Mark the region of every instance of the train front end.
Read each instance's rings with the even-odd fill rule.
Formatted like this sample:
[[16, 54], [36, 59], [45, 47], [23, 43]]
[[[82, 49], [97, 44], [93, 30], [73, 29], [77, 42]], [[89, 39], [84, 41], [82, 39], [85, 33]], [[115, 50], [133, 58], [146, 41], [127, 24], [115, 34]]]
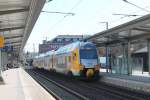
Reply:
[[97, 52], [96, 47], [95, 45], [89, 42], [84, 42], [86, 43], [82, 43], [79, 50], [79, 53], [80, 57], [79, 55], [80, 61], [80, 75], [87, 78], [93, 78], [98, 79], [99, 77], [99, 67], [100, 69], [99, 63], [98, 56]]

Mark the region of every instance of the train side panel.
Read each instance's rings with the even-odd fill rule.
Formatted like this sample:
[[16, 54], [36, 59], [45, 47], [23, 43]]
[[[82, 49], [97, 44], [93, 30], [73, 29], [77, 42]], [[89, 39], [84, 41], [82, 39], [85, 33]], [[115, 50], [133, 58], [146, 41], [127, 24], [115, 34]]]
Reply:
[[57, 51], [53, 52], [50, 51], [45, 54], [41, 54], [39, 58], [35, 60], [35, 64], [33, 64], [39, 68], [43, 68], [47, 70], [54, 70], [59, 73], [66, 74], [70, 74], [71, 72], [71, 75], [79, 77], [95, 77], [99, 76], [99, 67], [97, 53], [96, 47], [91, 43], [86, 42], [86, 43], [81, 42], [84, 44], [82, 44], [76, 43], [73, 45], [69, 45], [59, 49]]
[[67, 69], [67, 58], [66, 54], [58, 54], [60, 55], [55, 55], [55, 64], [54, 68], [56, 71], [57, 72], [62, 73], [66, 73]]
[[49, 70], [49, 66], [48, 65], [50, 57], [51, 56], [46, 56], [44, 59], [44, 68], [45, 70]]
[[81, 68], [79, 63], [80, 59], [79, 61], [79, 55], [78, 48], [76, 48], [76, 49], [70, 52], [65, 54], [55, 55], [55, 67], [54, 67], [56, 71], [57, 72], [67, 74], [70, 72], [74, 75], [72, 76], [80, 76], [80, 70]]

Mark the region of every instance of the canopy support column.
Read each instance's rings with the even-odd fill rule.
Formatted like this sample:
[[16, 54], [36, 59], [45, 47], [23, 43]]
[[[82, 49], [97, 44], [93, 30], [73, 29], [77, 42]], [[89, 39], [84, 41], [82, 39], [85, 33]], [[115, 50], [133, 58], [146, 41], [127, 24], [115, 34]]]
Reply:
[[147, 45], [148, 57], [148, 71], [150, 76], [150, 38], [148, 39], [147, 40]]

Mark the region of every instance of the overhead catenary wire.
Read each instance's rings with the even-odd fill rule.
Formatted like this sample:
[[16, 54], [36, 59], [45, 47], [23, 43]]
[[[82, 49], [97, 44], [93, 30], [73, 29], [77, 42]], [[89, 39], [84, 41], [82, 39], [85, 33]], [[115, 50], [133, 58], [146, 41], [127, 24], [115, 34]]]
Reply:
[[[50, 28], [53, 29], [59, 24], [63, 21], [64, 21], [64, 20], [68, 15], [67, 13], [64, 17], [63, 15], [63, 18], [62, 18], [55, 23], [57, 24], [55, 24]], [[80, 0], [68, 11], [71, 12], [84, 0]], [[74, 14], [75, 16], [75, 13]]]
[[46, 11], [45, 12], [44, 10], [40, 12], [50, 13], [54, 13], [61, 14], [65, 14], [74, 16], [75, 14], [76, 13], [66, 12], [58, 12]]
[[[118, 19], [113, 20], [108, 23], [111, 23], [118, 22], [119, 20], [127, 17], [138, 17], [136, 16], [123, 16]], [[135, 11], [128, 14], [126, 15], [133, 15], [144, 16], [142, 15], [135, 14], [140, 12], [141, 11], [137, 10], [139, 11]], [[150, 6], [146, 6], [145, 8], [144, 6], [144, 10], [146, 8], [149, 8]], [[143, 10], [142, 9], [142, 11], [143, 11]]]
[[131, 14], [122, 14], [114, 13], [111, 15], [119, 15], [127, 17], [133, 16], [134, 17], [139, 16], [143, 16], [143, 15]]
[[123, 1], [136, 7], [140, 9], [149, 13], [150, 13], [150, 11], [146, 9], [136, 5], [137, 4], [134, 4], [126, 0], [123, 0]]
[[46, 3], [48, 3], [54, 0], [46, 0]]
[[[70, 16], [66, 14], [66, 15], [62, 17], [64, 18], [62, 18], [55, 23], [57, 24], [52, 25], [51, 31], [55, 29], [56, 26], [65, 20], [67, 16]], [[77, 7], [81, 2], [83, 0], [79, 0], [72, 8], [70, 11], [72, 11], [75, 7], [76, 9], [76, 5]], [[120, 18], [119, 19], [122, 19], [128, 17], [132, 17], [134, 16], [123, 16]], [[114, 22], [113, 23], [118, 21], [118, 19], [114, 21], [115, 20], [113, 20], [108, 23], [110, 23]], [[137, 17], [138, 16], [136, 16], [133, 17]], [[145, 8], [144, 8], [143, 9], [147, 9]], [[124, 0], [126, 1], [128, 0]], [[142, 7], [141, 6], [141, 8], [142, 8]], [[142, 10], [142, 11], [143, 11], [144, 10]], [[141, 14], [141, 16], [142, 16], [142, 15]]]
[[[133, 12], [128, 13], [123, 15], [122, 13], [122, 16], [120, 18], [114, 19], [107, 21], [109, 20], [105, 20], [105, 22], [112, 23], [118, 22], [119, 21], [124, 18], [128, 18], [126, 17], [130, 18], [133, 17], [131, 18], [135, 17], [136, 17], [136, 18], [140, 16], [144, 16], [146, 14], [138, 14], [136, 13], [143, 12], [143, 10], [139, 9]], [[143, 9], [146, 9], [150, 7], [150, 6], [147, 6], [143, 7]], [[96, 18], [91, 18], [94, 19]], [[145, 11], [144, 10], [144, 12], [145, 12]], [[113, 15], [113, 14], [112, 13], [112, 15]], [[121, 14], [120, 13], [120, 15], [121, 15]], [[99, 25], [99, 22], [98, 23]]]

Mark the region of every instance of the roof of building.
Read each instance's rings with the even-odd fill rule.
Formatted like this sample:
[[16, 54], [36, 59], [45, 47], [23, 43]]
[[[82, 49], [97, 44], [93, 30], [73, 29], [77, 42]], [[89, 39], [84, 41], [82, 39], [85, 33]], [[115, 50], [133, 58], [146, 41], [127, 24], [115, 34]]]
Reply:
[[58, 36], [49, 41], [44, 40], [45, 43], [50, 43], [56, 39], [59, 39], [57, 38], [61, 39], [65, 39], [70, 38], [68, 39], [72, 38], [70, 39], [74, 38], [77, 39], [75, 38], [84, 39], [90, 36], [91, 35], [58, 35]]
[[55, 38], [84, 38], [89, 37], [89, 35], [59, 35]]
[[72, 43], [65, 46], [61, 47], [57, 50], [56, 50], [55, 54], [59, 54], [68, 53], [74, 50], [79, 47], [81, 47], [81, 49], [85, 49], [82, 47], [91, 48], [91, 47], [94, 48], [92, 47], [96, 48], [94, 44], [90, 42], [82, 42], [78, 41], [73, 43]]
[[43, 8], [45, 1], [46, 0], [0, 0], [0, 31], [3, 36], [4, 36], [5, 42], [5, 46], [13, 46], [14, 50], [17, 52], [22, 51], [32, 30], [35, 23], [40, 13], [42, 8]]
[[135, 53], [146, 53], [147, 51], [147, 47], [143, 47], [145, 48], [142, 48], [134, 52]]
[[98, 46], [103, 46], [107, 44], [107, 45], [109, 44], [113, 44], [125, 42], [131, 41], [135, 42], [136, 41], [140, 41], [142, 39], [150, 38], [150, 33], [149, 35], [150, 29], [150, 14], [144, 16], [131, 21], [117, 26], [101, 32], [97, 33], [94, 35], [86, 39], [86, 40], [94, 42]]

